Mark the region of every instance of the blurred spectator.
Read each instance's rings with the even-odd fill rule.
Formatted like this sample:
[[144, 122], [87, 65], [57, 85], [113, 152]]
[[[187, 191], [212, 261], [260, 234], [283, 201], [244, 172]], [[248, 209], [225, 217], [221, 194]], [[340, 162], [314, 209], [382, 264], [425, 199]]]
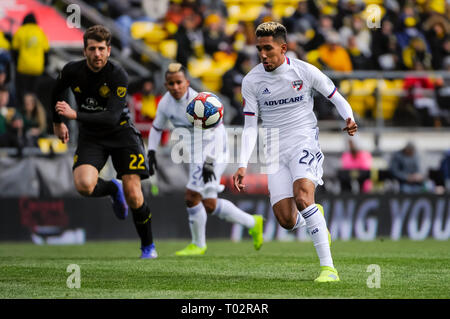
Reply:
[[[443, 78], [438, 76], [435, 80], [435, 86], [436, 98], [441, 114], [441, 118], [444, 126], [450, 126], [450, 77]], [[450, 55], [444, 60], [443, 65], [444, 66], [443, 70], [450, 72]]]
[[369, 58], [370, 55], [368, 56], [363, 53], [358, 46], [356, 37], [351, 35], [348, 39], [347, 47], [347, 51], [348, 51], [353, 69], [358, 70], [363, 70], [372, 69], [370, 64], [371, 60]]
[[19, 105], [22, 105], [23, 101], [23, 96], [25, 92], [37, 93], [39, 80], [44, 72], [47, 61], [47, 54], [49, 50], [49, 43], [47, 37], [43, 31], [38, 25], [35, 17], [33, 13], [29, 13], [24, 17], [22, 25], [17, 30], [13, 37], [12, 44], [13, 53], [16, 66], [16, 100]]
[[343, 17], [352, 17], [352, 16], [360, 14], [364, 9], [365, 8], [365, 4], [364, 0], [340, 0], [342, 1], [338, 1], [338, 12], [336, 16], [335, 17], [335, 26], [338, 31], [343, 25], [344, 21]]
[[23, 98], [24, 102], [23, 103], [23, 129], [25, 142], [25, 146], [38, 146], [37, 142], [38, 138], [42, 137], [46, 134], [47, 128], [47, 121], [46, 112], [42, 104], [34, 94], [30, 93], [26, 93]]
[[297, 34], [302, 35], [309, 30], [316, 30], [318, 26], [318, 22], [316, 18], [309, 12], [308, 3], [304, 0], [300, 0], [297, 5], [295, 12], [291, 16], [283, 18], [282, 21], [288, 32], [288, 34]]
[[215, 12], [226, 18], [228, 17], [228, 12], [227, 5], [223, 2], [225, 1], [209, 0], [190, 0], [191, 3], [195, 4], [195, 9], [204, 16], [206, 16], [209, 14], [203, 14], [206, 12]]
[[9, 100], [8, 105], [11, 106], [16, 106], [16, 97], [14, 88], [14, 84], [11, 80], [11, 82], [8, 81], [8, 76], [4, 66], [0, 65], [0, 86], [4, 87], [8, 90], [9, 94]]
[[121, 30], [122, 34], [120, 38], [121, 42], [122, 55], [127, 58], [132, 52], [130, 45], [130, 30], [133, 23], [139, 21], [147, 21], [151, 22], [155, 20], [146, 15], [143, 9], [142, 4], [142, 0], [108, 0], [108, 8], [110, 17], [115, 20], [117, 27]]
[[385, 0], [384, 3], [385, 13], [383, 17], [383, 20], [387, 20], [391, 22], [393, 26], [393, 30], [396, 31], [400, 29], [402, 24], [399, 20], [400, 13], [401, 9], [400, 5], [397, 0]]
[[204, 46], [203, 35], [201, 30], [197, 22], [195, 15], [188, 15], [181, 23], [174, 37], [177, 42], [177, 49], [176, 60], [180, 63], [186, 67], [188, 63], [189, 58], [194, 55], [200, 58], [204, 53]]
[[6, 87], [2, 86], [0, 89], [0, 147], [17, 147], [22, 148], [23, 142], [22, 143], [23, 131], [23, 120], [21, 114], [17, 111], [15, 107], [8, 106], [9, 96], [9, 92]]
[[387, 19], [383, 19], [381, 23], [381, 28], [377, 28], [373, 31], [371, 44], [372, 58], [373, 62], [377, 69], [386, 70], [396, 70], [401, 69], [402, 65], [401, 52], [400, 46], [398, 44], [397, 39], [394, 33], [394, 25], [391, 21]]
[[370, 58], [372, 54], [370, 44], [371, 46], [371, 34], [361, 16], [355, 14], [354, 16], [348, 17], [343, 18], [345, 24], [339, 30], [339, 34], [341, 38], [341, 44], [344, 46], [349, 46], [349, 40], [353, 41], [352, 46], [360, 52], [365, 58]]
[[318, 62], [322, 65], [322, 69], [330, 69], [334, 71], [352, 71], [353, 68], [350, 57], [345, 48], [344, 48], [339, 44], [340, 40], [337, 32], [328, 32], [326, 39], [326, 43], [322, 45], [318, 48], [319, 58]]
[[419, 37], [411, 37], [410, 40], [409, 45], [403, 49], [402, 53], [402, 57], [404, 65], [407, 69], [412, 70], [417, 70], [417, 66], [420, 65], [420, 69], [430, 70], [432, 67], [432, 56], [427, 50], [424, 40]]
[[450, 191], [450, 150], [447, 150], [443, 155], [443, 157], [440, 164], [440, 173], [442, 174], [442, 178], [445, 184], [448, 191]]
[[229, 52], [231, 48], [228, 43], [228, 39], [225, 33], [224, 28], [225, 27], [224, 22], [221, 16], [217, 14], [211, 14], [206, 17], [204, 21], [203, 34], [203, 40], [205, 53], [212, 57], [215, 52], [222, 51]]
[[154, 21], [160, 21], [160, 22], [164, 19], [169, 7], [169, 0], [142, 0], [142, 8], [147, 16], [150, 18]]
[[134, 120], [147, 120], [152, 121], [156, 114], [157, 106], [161, 96], [155, 92], [154, 81], [152, 77], [148, 77], [143, 79], [140, 90], [132, 95], [132, 103], [135, 109], [135, 115], [139, 116]]
[[255, 41], [255, 37], [254, 28], [252, 23], [245, 22], [243, 21], [239, 21], [235, 30], [230, 37], [230, 42], [234, 51], [239, 52], [245, 50], [252, 50], [252, 51], [256, 50], [255, 45], [254, 47]]
[[255, 28], [262, 23], [267, 22], [273, 21], [278, 22], [280, 21], [280, 18], [274, 13], [273, 9], [273, 5], [271, 0], [268, 0], [264, 5], [259, 15], [254, 22], [254, 26]]
[[443, 68], [443, 63], [445, 58], [450, 52], [445, 49], [444, 43], [448, 38], [450, 34], [450, 25], [449, 21], [440, 15], [434, 14], [424, 22], [423, 26], [425, 33], [426, 38], [430, 47], [431, 54], [432, 60], [432, 68], [435, 70], [439, 70]]
[[399, 44], [402, 50], [407, 47], [410, 43], [411, 38], [419, 38], [423, 40], [426, 47], [426, 41], [424, 35], [418, 26], [420, 21], [418, 15], [414, 6], [410, 2], [404, 6], [399, 18], [397, 19], [400, 21], [399, 28], [398, 32], [396, 32], [396, 36]]
[[231, 106], [235, 109], [235, 114], [230, 123], [232, 125], [242, 125], [244, 120], [243, 113], [242, 101], [241, 88], [242, 80], [244, 77], [250, 70], [253, 66], [252, 60], [250, 56], [243, 52], [239, 52], [235, 63], [232, 69], [229, 70], [223, 75], [222, 82], [221, 94], [229, 98]]
[[161, 95], [155, 92], [154, 82], [153, 78], [149, 77], [143, 79], [140, 88], [137, 92], [132, 95], [131, 100], [130, 107], [133, 117], [135, 123], [137, 128], [141, 133], [144, 138], [148, 137], [149, 131], [149, 126], [153, 121], [155, 117], [158, 105], [161, 98]]
[[3, 71], [6, 76], [4, 79], [0, 80], [0, 85], [2, 85], [9, 82], [11, 78], [11, 66], [12, 60], [10, 52], [11, 48], [11, 46], [9, 40], [5, 37], [4, 33], [0, 30], [0, 70]]
[[419, 158], [416, 152], [415, 147], [413, 143], [409, 142], [403, 149], [394, 153], [391, 158], [389, 168], [390, 172], [395, 179], [400, 183], [400, 191], [406, 193], [415, 193], [419, 192], [423, 190], [424, 176], [420, 172]]
[[169, 5], [167, 11], [165, 15], [164, 22], [167, 24], [172, 24], [178, 26], [182, 23], [185, 18], [190, 16], [195, 19], [195, 24], [197, 25], [201, 24], [202, 20], [201, 16], [201, 12], [197, 11], [199, 9], [193, 4], [185, 3], [181, 0], [170, 0]]
[[[346, 151], [342, 154], [341, 159], [341, 169], [349, 171], [354, 171], [354, 173], [346, 176], [356, 181], [359, 185], [359, 190], [364, 193], [370, 192], [372, 188], [372, 182], [370, 178], [370, 171], [372, 167], [372, 157], [371, 153], [360, 148], [360, 143], [358, 137], [354, 136], [355, 137], [348, 137], [348, 147]], [[347, 189], [351, 188], [351, 180], [341, 181], [342, 184], [347, 185]]]
[[169, 4], [165, 17], [165, 23], [171, 23], [178, 26], [180, 25], [182, 21], [185, 17], [182, 6], [181, 5], [181, 1], [175, 1], [171, 0], [170, 2], [169, 0]]
[[333, 20], [331, 16], [327, 15], [321, 15], [319, 19], [319, 27], [317, 30], [313, 29], [309, 29], [305, 31], [304, 36], [299, 38], [300, 44], [305, 51], [309, 51], [318, 49], [323, 43], [324, 45], [327, 35], [331, 32], [335, 32], [333, 25]]
[[301, 46], [299, 46], [296, 40], [296, 36], [292, 34], [287, 36], [287, 50], [285, 54], [287, 56], [290, 58], [299, 59], [306, 59], [305, 52]]
[[[412, 75], [405, 77], [403, 86], [406, 93], [405, 102], [412, 104], [419, 114], [422, 126], [440, 126], [440, 112], [436, 100], [433, 80], [427, 75]], [[424, 71], [423, 66], [420, 61], [415, 61], [415, 71]]]
[[417, 127], [421, 126], [421, 119], [419, 114], [415, 108], [411, 100], [404, 98], [402, 98], [395, 109], [393, 116], [393, 126], [398, 127]]

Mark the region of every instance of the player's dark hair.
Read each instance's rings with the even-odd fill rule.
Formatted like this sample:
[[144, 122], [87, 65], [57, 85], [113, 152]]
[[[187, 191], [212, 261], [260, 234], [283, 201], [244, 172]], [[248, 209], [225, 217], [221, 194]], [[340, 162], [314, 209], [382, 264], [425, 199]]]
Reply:
[[165, 73], [165, 79], [170, 74], [181, 72], [183, 73], [186, 78], [187, 78], [187, 71], [186, 67], [179, 63], [170, 63]]
[[86, 50], [87, 46], [88, 39], [91, 39], [100, 42], [105, 41], [108, 48], [111, 44], [111, 40], [112, 36], [110, 30], [105, 27], [102, 25], [95, 25], [90, 27], [85, 31], [85, 32], [83, 36], [84, 47]]
[[281, 24], [276, 22], [264, 22], [257, 27], [255, 33], [257, 38], [258, 37], [272, 36], [274, 40], [282, 40], [285, 44], [287, 41], [287, 31], [285, 27]]

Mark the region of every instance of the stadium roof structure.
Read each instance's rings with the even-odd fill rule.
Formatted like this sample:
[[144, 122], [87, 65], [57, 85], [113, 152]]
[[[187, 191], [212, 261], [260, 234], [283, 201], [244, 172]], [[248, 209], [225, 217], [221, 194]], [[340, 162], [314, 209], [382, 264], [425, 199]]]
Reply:
[[56, 9], [48, 5], [45, 5], [35, 0], [2, 0], [0, 3], [0, 30], [13, 34], [22, 23], [24, 17], [29, 13], [34, 13], [39, 26], [43, 29], [49, 40], [51, 47], [83, 47], [83, 34], [80, 28], [71, 28], [67, 23], [66, 18], [61, 15]]

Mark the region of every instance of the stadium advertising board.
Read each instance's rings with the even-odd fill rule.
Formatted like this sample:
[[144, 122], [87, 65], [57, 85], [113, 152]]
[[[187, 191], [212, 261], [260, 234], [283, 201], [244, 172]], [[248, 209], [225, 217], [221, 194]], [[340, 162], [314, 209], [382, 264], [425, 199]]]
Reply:
[[[410, 195], [323, 196], [317, 200], [324, 206], [327, 223], [333, 240], [374, 240], [378, 238], [422, 240], [428, 238], [447, 241], [450, 237], [450, 201], [449, 197], [426, 194]], [[111, 205], [108, 199], [87, 199], [77, 197], [56, 199], [14, 198], [0, 200], [0, 240], [30, 240], [34, 234], [36, 240], [52, 239], [54, 243], [64, 243], [63, 237], [72, 243], [82, 243], [86, 240], [135, 239], [135, 233], [131, 220], [119, 221], [112, 215]], [[189, 238], [189, 231], [182, 193], [151, 198], [150, 203], [153, 214], [155, 239], [182, 238]], [[267, 197], [259, 195], [227, 195], [223, 196], [234, 202], [243, 210], [263, 215], [266, 219], [264, 230], [265, 240], [309, 240], [304, 227], [293, 233], [282, 229], [275, 220]], [[211, 216], [207, 224], [207, 238], [230, 238], [237, 241], [248, 237], [247, 232], [238, 225], [231, 225]]]

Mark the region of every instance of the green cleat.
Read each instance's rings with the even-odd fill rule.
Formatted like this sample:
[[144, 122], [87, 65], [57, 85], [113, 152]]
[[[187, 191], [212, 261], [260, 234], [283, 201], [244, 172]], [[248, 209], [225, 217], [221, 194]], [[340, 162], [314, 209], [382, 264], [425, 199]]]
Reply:
[[207, 249], [207, 248], [206, 244], [205, 247], [200, 247], [192, 243], [188, 245], [188, 246], [181, 250], [175, 252], [175, 255], [180, 256], [187, 256], [204, 255]]
[[[322, 206], [322, 205], [316, 203], [316, 205], [324, 217], [324, 210]], [[330, 247], [332, 242], [331, 239], [331, 235], [328, 229], [327, 228], [328, 235], [328, 239]]]
[[253, 217], [255, 220], [255, 225], [250, 230], [249, 228], [249, 233], [253, 238], [253, 242], [255, 250], [259, 250], [263, 243], [263, 217], [255, 214]]
[[321, 272], [319, 276], [313, 281], [321, 283], [326, 282], [336, 282], [340, 281], [337, 270], [334, 268], [327, 266], [321, 266]]

